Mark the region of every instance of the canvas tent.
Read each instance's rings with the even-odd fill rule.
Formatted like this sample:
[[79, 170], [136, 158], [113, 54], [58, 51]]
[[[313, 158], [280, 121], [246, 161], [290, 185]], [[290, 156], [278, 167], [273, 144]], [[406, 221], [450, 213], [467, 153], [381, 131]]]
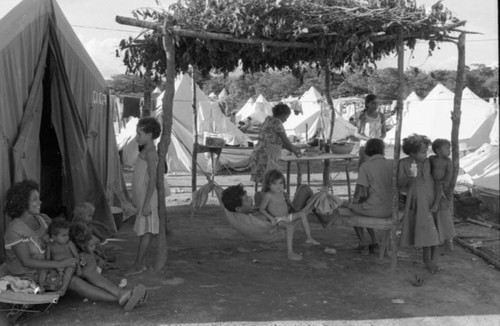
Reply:
[[84, 201], [93, 203], [96, 207], [95, 217], [106, 234], [110, 235], [117, 231], [110, 208], [110, 204], [124, 207], [130, 213], [133, 209], [129, 201], [119, 162], [112, 122], [112, 113], [109, 107], [109, 93], [106, 83], [75, 34], [56, 2], [52, 0], [31, 1], [25, 0], [0, 20], [0, 205], [1, 227], [5, 226], [6, 218], [3, 214], [5, 193], [12, 183], [29, 178], [41, 183], [42, 208], [48, 211], [62, 205], [71, 211], [76, 203]]
[[[452, 126], [451, 115], [453, 109], [454, 93], [441, 84], [438, 84], [422, 101], [410, 106], [406, 115], [403, 120], [401, 135], [402, 138], [414, 133], [422, 134], [427, 136], [432, 140], [439, 138], [450, 139]], [[487, 120], [491, 120], [495, 109], [487, 102], [482, 103], [473, 98], [462, 98], [461, 109], [462, 114], [459, 132], [459, 141], [463, 149], [474, 149], [489, 141], [488, 134], [484, 133], [484, 124]], [[388, 132], [385, 140], [393, 145], [395, 137], [395, 129]]]
[[[173, 111], [173, 121], [171, 142], [167, 154], [166, 160], [168, 168], [168, 173], [173, 174], [191, 173], [191, 161], [194, 138], [193, 131], [192, 88], [192, 80], [189, 75], [185, 74], [176, 78]], [[196, 85], [199, 143], [203, 145], [203, 137], [205, 132], [219, 133], [224, 137], [226, 144], [235, 146], [248, 144], [249, 138], [238, 129], [221, 111], [217, 103], [212, 102]], [[132, 167], [138, 154], [137, 145], [135, 139], [137, 119], [133, 119], [128, 122], [124, 132], [117, 137], [118, 147], [122, 152], [122, 163]], [[219, 159], [220, 166], [215, 168], [225, 167], [236, 169], [244, 169], [248, 167], [250, 151], [236, 148], [224, 149]], [[198, 169], [207, 172], [211, 171], [211, 157], [207, 154], [199, 153], [197, 157]], [[160, 101], [154, 113], [155, 117], [162, 123], [162, 110]], [[163, 98], [163, 92], [158, 98]]]
[[268, 116], [272, 115], [272, 105], [266, 100], [261, 93], [257, 98], [252, 104], [247, 106], [249, 102], [241, 109], [236, 113], [236, 121], [240, 121], [244, 120], [249, 117], [251, 117], [254, 124], [262, 124], [266, 118]]
[[[320, 128], [325, 131], [324, 136], [326, 139], [329, 135], [331, 115], [331, 111], [319, 92], [313, 87], [312, 87], [302, 95], [298, 101], [302, 112], [298, 114], [292, 113], [284, 124], [284, 127], [287, 135], [294, 135], [302, 139], [306, 132], [306, 123], [307, 127], [308, 138], [311, 138], [316, 132]], [[356, 128], [340, 116], [337, 111], [332, 140], [338, 140], [354, 135]]]
[[472, 193], [482, 201], [488, 208], [492, 212], [498, 214], [499, 212], [500, 195], [499, 158], [499, 131], [498, 127], [499, 123], [498, 108], [490, 121], [492, 125], [489, 129], [485, 126], [485, 134], [489, 134], [489, 143], [485, 143], [480, 148], [460, 159], [460, 166], [468, 176], [462, 177], [473, 189]]

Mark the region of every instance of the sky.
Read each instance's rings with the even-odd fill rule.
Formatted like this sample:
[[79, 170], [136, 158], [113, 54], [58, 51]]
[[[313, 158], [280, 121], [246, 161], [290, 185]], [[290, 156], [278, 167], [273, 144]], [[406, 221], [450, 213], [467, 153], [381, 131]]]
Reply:
[[[116, 15], [131, 17], [132, 10], [146, 7], [157, 8], [158, 6], [155, 0], [58, 0], [59, 5], [81, 41], [105, 78], [109, 78], [113, 75], [125, 73], [125, 69], [120, 58], [116, 58], [115, 52], [121, 39], [136, 36], [142, 29], [115, 23]], [[466, 30], [483, 33], [479, 35], [467, 35], [466, 52], [466, 65], [479, 63], [489, 66], [498, 66], [498, 5], [496, 0], [444, 0], [443, 4], [461, 19], [467, 21]], [[440, 49], [435, 51], [431, 57], [427, 56], [428, 48], [427, 43], [418, 43], [413, 54], [406, 50], [405, 57], [405, 67], [417, 67], [422, 70], [427, 71], [438, 69], [445, 69], [456, 70], [457, 64], [457, 52], [455, 44], [440, 44]], [[0, 0], [0, 19], [18, 4], [22, 0]], [[379, 68], [392, 67], [397, 67], [397, 59], [393, 55], [382, 60], [377, 64]], [[422, 4], [429, 8], [437, 0], [417, 0], [418, 5]], [[165, 8], [176, 1], [173, 0], [159, 0], [160, 5]]]

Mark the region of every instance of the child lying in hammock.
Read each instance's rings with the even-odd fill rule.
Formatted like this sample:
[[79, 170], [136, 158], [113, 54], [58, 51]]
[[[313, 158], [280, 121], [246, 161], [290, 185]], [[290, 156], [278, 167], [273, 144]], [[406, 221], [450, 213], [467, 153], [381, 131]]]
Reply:
[[[248, 196], [242, 184], [233, 186], [230, 186], [223, 191], [220, 199], [225, 208], [230, 212], [234, 213], [236, 219], [240, 224], [244, 223], [243, 227], [238, 228], [238, 230], [253, 240], [262, 241], [278, 240], [276, 229], [280, 227], [286, 228], [287, 248], [288, 258], [294, 260], [301, 260], [302, 256], [293, 252], [293, 234], [296, 223], [299, 219], [307, 221], [307, 214], [302, 211], [295, 212], [291, 214], [293, 223], [281, 223], [273, 227], [267, 220], [265, 216], [255, 209], [252, 198]], [[298, 189], [296, 193], [292, 204], [296, 210], [304, 208], [309, 199], [313, 196], [312, 190], [308, 186], [303, 186]], [[319, 244], [310, 236], [307, 238], [315, 242], [313, 244]]]

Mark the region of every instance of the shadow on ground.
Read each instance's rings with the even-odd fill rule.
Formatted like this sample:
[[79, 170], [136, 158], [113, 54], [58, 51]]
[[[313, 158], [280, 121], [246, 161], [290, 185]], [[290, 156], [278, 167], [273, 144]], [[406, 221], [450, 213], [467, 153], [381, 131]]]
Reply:
[[[116, 304], [91, 302], [70, 294], [63, 298], [45, 314], [34, 316], [25, 315], [19, 324], [34, 325], [139, 325], [150, 325], [160, 323], [190, 323], [236, 321], [317, 320], [366, 320], [423, 316], [453, 316], [498, 314], [500, 298], [499, 273], [479, 258], [458, 247], [452, 252], [444, 252], [439, 259], [441, 270], [436, 276], [426, 272], [421, 261], [421, 251], [414, 249], [401, 250], [397, 270], [391, 272], [389, 258], [379, 259], [377, 255], [360, 254], [353, 251], [356, 240], [353, 229], [341, 227], [325, 230], [317, 223], [312, 223], [312, 232], [323, 245], [311, 247], [302, 245], [305, 238], [301, 229], [297, 231], [294, 243], [297, 251], [303, 254], [304, 260], [297, 262], [286, 259], [284, 243], [257, 243], [249, 241], [230, 228], [221, 209], [211, 197], [209, 204], [190, 218], [190, 207], [179, 198], [176, 206], [168, 206], [169, 250], [167, 266], [160, 274], [150, 270], [140, 275], [128, 278], [128, 285], [143, 283], [150, 289], [149, 303], [127, 313]], [[132, 262], [135, 254], [136, 239], [132, 231], [133, 221], [128, 220], [108, 247], [117, 254], [117, 270], [109, 270], [104, 273], [117, 284], [122, 277], [119, 273]], [[424, 284], [418, 288], [410, 282], [416, 275], [424, 280]], [[149, 265], [153, 264], [155, 253], [152, 249], [148, 258]], [[326, 247], [336, 249], [336, 254], [324, 253]]]

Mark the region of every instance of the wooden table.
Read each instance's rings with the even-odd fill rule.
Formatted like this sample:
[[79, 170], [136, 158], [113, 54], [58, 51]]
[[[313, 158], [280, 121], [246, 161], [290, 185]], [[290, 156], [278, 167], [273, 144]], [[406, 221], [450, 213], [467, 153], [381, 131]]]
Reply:
[[[345, 160], [345, 167], [347, 183], [348, 191], [348, 198], [351, 202], [351, 190], [349, 170], [349, 165], [352, 159], [359, 157], [357, 155], [349, 154], [339, 154], [327, 153], [323, 153], [312, 156], [307, 156], [297, 157], [294, 155], [281, 156], [281, 160], [287, 162], [287, 168], [286, 181], [287, 183], [286, 188], [288, 193], [290, 193], [290, 171], [292, 162], [306, 162], [318, 160]], [[297, 179], [297, 185], [299, 186], [301, 183], [301, 175], [300, 166], [298, 166]], [[329, 180], [323, 180], [324, 184]], [[308, 172], [308, 181], [309, 179], [309, 169]]]

